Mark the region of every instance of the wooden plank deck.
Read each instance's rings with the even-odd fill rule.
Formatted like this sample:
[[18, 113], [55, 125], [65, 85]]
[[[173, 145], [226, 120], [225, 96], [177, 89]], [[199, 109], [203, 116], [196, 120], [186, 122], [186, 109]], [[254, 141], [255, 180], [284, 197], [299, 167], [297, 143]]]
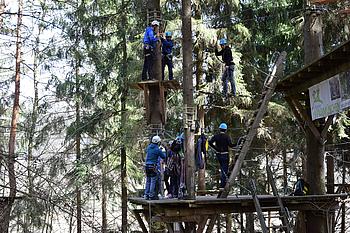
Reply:
[[[138, 206], [141, 206], [144, 211], [148, 213], [151, 207], [152, 215], [158, 216], [158, 219], [166, 222], [175, 220], [180, 221], [183, 217], [194, 216], [198, 217], [216, 214], [251, 212], [255, 212], [254, 202], [252, 196], [248, 195], [242, 195], [238, 196], [229, 196], [226, 198], [218, 198], [215, 196], [197, 196], [195, 200], [162, 199], [160, 200], [145, 200], [144, 198], [134, 197], [129, 198], [129, 202]], [[304, 210], [331, 211], [339, 208], [340, 201], [347, 198], [349, 194], [342, 194], [313, 195], [303, 196], [281, 196], [284, 205], [289, 211]], [[263, 211], [278, 211], [279, 209], [276, 196], [271, 195], [257, 195]]]
[[180, 84], [177, 80], [161, 80], [163, 81], [155, 80], [145, 80], [147, 81], [142, 81], [135, 83], [130, 84], [131, 88], [143, 90], [145, 89], [145, 85], [159, 85], [159, 84], [163, 85], [165, 89], [170, 89], [177, 90], [181, 89], [181, 85]]

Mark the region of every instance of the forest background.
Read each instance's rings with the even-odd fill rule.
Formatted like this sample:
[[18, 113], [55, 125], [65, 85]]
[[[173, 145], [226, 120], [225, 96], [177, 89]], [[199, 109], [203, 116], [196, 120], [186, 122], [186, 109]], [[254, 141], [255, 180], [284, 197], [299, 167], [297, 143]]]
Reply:
[[[131, 84], [140, 81], [143, 62], [142, 39], [146, 23], [146, 1], [102, 0], [68, 1], [60, 0], [7, 1], [1, 0], [0, 65], [0, 178], [1, 196], [7, 197], [16, 194], [8, 220], [10, 232], [120, 232], [132, 231], [138, 229], [129, 207], [126, 212], [121, 212], [128, 195], [135, 195], [144, 183], [143, 163], [145, 147], [149, 139], [143, 105], [143, 93], [131, 88]], [[265, 79], [278, 51], [287, 51], [286, 73], [290, 73], [303, 66], [303, 16], [306, 9], [303, 0], [268, 0], [260, 1], [248, 0], [206, 1], [193, 0], [192, 4], [193, 42], [193, 66], [195, 85], [195, 102], [205, 113], [205, 132], [209, 137], [213, 134], [221, 121], [229, 123], [229, 133], [235, 141], [245, 133], [245, 124], [251, 116]], [[269, 163], [278, 175], [277, 183], [281, 192], [286, 194], [291, 193], [296, 179], [301, 176], [305, 149], [304, 135], [280, 94], [276, 94], [269, 105], [268, 113], [259, 128], [256, 140], [247, 157], [236, 191], [241, 194], [247, 194], [246, 190], [248, 178], [253, 177], [257, 180], [259, 193], [269, 193], [264, 167]], [[338, 11], [346, 6], [346, 2], [318, 6], [323, 22], [323, 32], [324, 54], [349, 39], [349, 18]], [[218, 38], [226, 37], [232, 49], [236, 66], [235, 74], [238, 96], [230, 101], [223, 100], [221, 94], [221, 62], [212, 54]], [[174, 52], [175, 78], [182, 84], [181, 23], [181, 1], [161, 1], [162, 16], [176, 43]], [[182, 91], [171, 91], [167, 96], [167, 123], [165, 127], [165, 141], [174, 139], [182, 129]], [[339, 114], [329, 133], [329, 144], [348, 143], [348, 111]], [[216, 187], [218, 180], [218, 165], [209, 151], [206, 184], [208, 189]], [[336, 159], [336, 169], [343, 173], [344, 153], [337, 151], [329, 151]], [[127, 193], [121, 188], [127, 183]], [[233, 217], [238, 225], [238, 216]], [[9, 179], [9, 174], [16, 175]]]

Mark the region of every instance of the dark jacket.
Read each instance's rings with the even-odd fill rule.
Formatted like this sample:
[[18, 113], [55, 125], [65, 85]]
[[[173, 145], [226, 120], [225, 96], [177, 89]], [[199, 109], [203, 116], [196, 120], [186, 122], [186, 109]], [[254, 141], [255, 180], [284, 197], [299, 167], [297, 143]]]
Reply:
[[228, 152], [228, 147], [235, 147], [236, 145], [232, 143], [232, 141], [230, 137], [226, 134], [221, 132], [221, 133], [214, 135], [209, 141], [209, 145], [213, 148], [218, 152]]
[[166, 55], [171, 54], [172, 54], [173, 45], [173, 41], [170, 39], [171, 40], [163, 39], [162, 37], [162, 54]]
[[156, 44], [157, 41], [159, 40], [154, 33], [153, 27], [149, 26], [146, 29], [143, 40], [143, 42], [145, 45], [149, 45], [153, 48], [155, 48]]
[[149, 144], [146, 150], [146, 160], [145, 164], [157, 164], [158, 160], [158, 157], [162, 157], [160, 158], [164, 159], [166, 158], [166, 154], [162, 152], [158, 145], [159, 144], [150, 143], [152, 144]]
[[225, 64], [227, 66], [234, 65], [233, 60], [231, 48], [229, 46], [225, 46], [223, 50], [218, 51], [216, 47], [215, 50], [215, 55], [218, 56], [222, 56], [222, 60]]

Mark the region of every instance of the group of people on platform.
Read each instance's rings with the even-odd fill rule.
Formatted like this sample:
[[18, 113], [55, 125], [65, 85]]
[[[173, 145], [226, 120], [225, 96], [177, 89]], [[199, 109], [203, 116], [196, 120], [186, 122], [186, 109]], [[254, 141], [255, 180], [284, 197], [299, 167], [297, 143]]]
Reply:
[[[184, 136], [182, 134], [174, 140], [169, 142], [168, 146], [163, 146], [161, 143], [161, 138], [157, 135], [153, 136], [149, 145], [147, 146], [146, 153], [145, 166], [146, 182], [144, 194], [144, 198], [148, 200], [157, 200], [161, 191], [161, 177], [163, 175], [167, 193], [167, 198], [183, 198], [186, 192], [185, 187], [185, 176], [183, 148]], [[205, 135], [203, 134], [199, 137], [196, 146], [195, 159], [197, 168], [201, 170], [204, 166], [207, 148], [208, 143], [215, 151], [216, 157], [219, 163], [220, 167], [220, 188], [224, 188], [228, 177], [230, 159], [229, 154], [229, 148], [234, 148], [236, 145], [232, 141], [229, 135], [227, 135], [227, 123], [221, 123], [219, 127], [219, 133], [216, 134], [208, 141]], [[162, 173], [162, 163], [166, 165]]]
[[[172, 33], [168, 31], [165, 34], [165, 39], [162, 33], [159, 33], [159, 28], [160, 24], [158, 20], [154, 20], [146, 29], [144, 35], [143, 41], [144, 47], [144, 63], [142, 73], [142, 81], [154, 79], [152, 70], [155, 59], [155, 51], [157, 43], [161, 43], [162, 53], [162, 80], [164, 80], [164, 76], [165, 66], [168, 66], [169, 76], [169, 80], [173, 80], [173, 62], [172, 60], [174, 43], [172, 39]], [[228, 44], [226, 39], [222, 38], [219, 42], [221, 48], [220, 52], [215, 46], [215, 56], [221, 56], [221, 62], [225, 64], [225, 68], [222, 76], [223, 92], [223, 96], [226, 97], [228, 96], [228, 82], [230, 82], [232, 95], [236, 97], [236, 88], [234, 76], [234, 68], [235, 68], [231, 49]]]
[[169, 80], [173, 80], [173, 67], [172, 56], [173, 56], [172, 52], [174, 45], [172, 38], [172, 33], [168, 31], [165, 34], [165, 39], [162, 33], [159, 33], [159, 27], [160, 23], [156, 20], [151, 22], [151, 25], [147, 27], [144, 36], [143, 40], [144, 48], [144, 62], [142, 74], [142, 81], [154, 79], [153, 72], [153, 64], [155, 60], [155, 51], [157, 43], [161, 42], [162, 46], [162, 80], [164, 80], [164, 76], [165, 66], [168, 66], [169, 76]]

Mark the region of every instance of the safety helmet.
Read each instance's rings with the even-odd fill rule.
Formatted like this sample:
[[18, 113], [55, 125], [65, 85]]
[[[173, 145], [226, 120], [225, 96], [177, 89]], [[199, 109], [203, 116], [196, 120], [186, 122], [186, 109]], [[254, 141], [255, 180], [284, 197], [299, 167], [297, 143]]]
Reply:
[[172, 35], [172, 33], [168, 31], [165, 33], [166, 38], [167, 37], [171, 37]]
[[157, 144], [160, 142], [161, 142], [161, 138], [157, 135], [155, 136], [153, 136], [152, 141], [152, 143]]
[[222, 45], [226, 45], [227, 43], [226, 39], [225, 38], [221, 38], [223, 39], [220, 39], [219, 44]]
[[227, 124], [225, 123], [221, 123], [219, 127], [219, 129], [227, 130]]
[[155, 20], [151, 22], [151, 25], [154, 26], [159, 26], [160, 25], [159, 21]]
[[152, 143], [156, 143], [154, 144], [160, 143], [161, 140], [159, 136], [157, 135], [155, 136], [153, 136], [152, 141]]

